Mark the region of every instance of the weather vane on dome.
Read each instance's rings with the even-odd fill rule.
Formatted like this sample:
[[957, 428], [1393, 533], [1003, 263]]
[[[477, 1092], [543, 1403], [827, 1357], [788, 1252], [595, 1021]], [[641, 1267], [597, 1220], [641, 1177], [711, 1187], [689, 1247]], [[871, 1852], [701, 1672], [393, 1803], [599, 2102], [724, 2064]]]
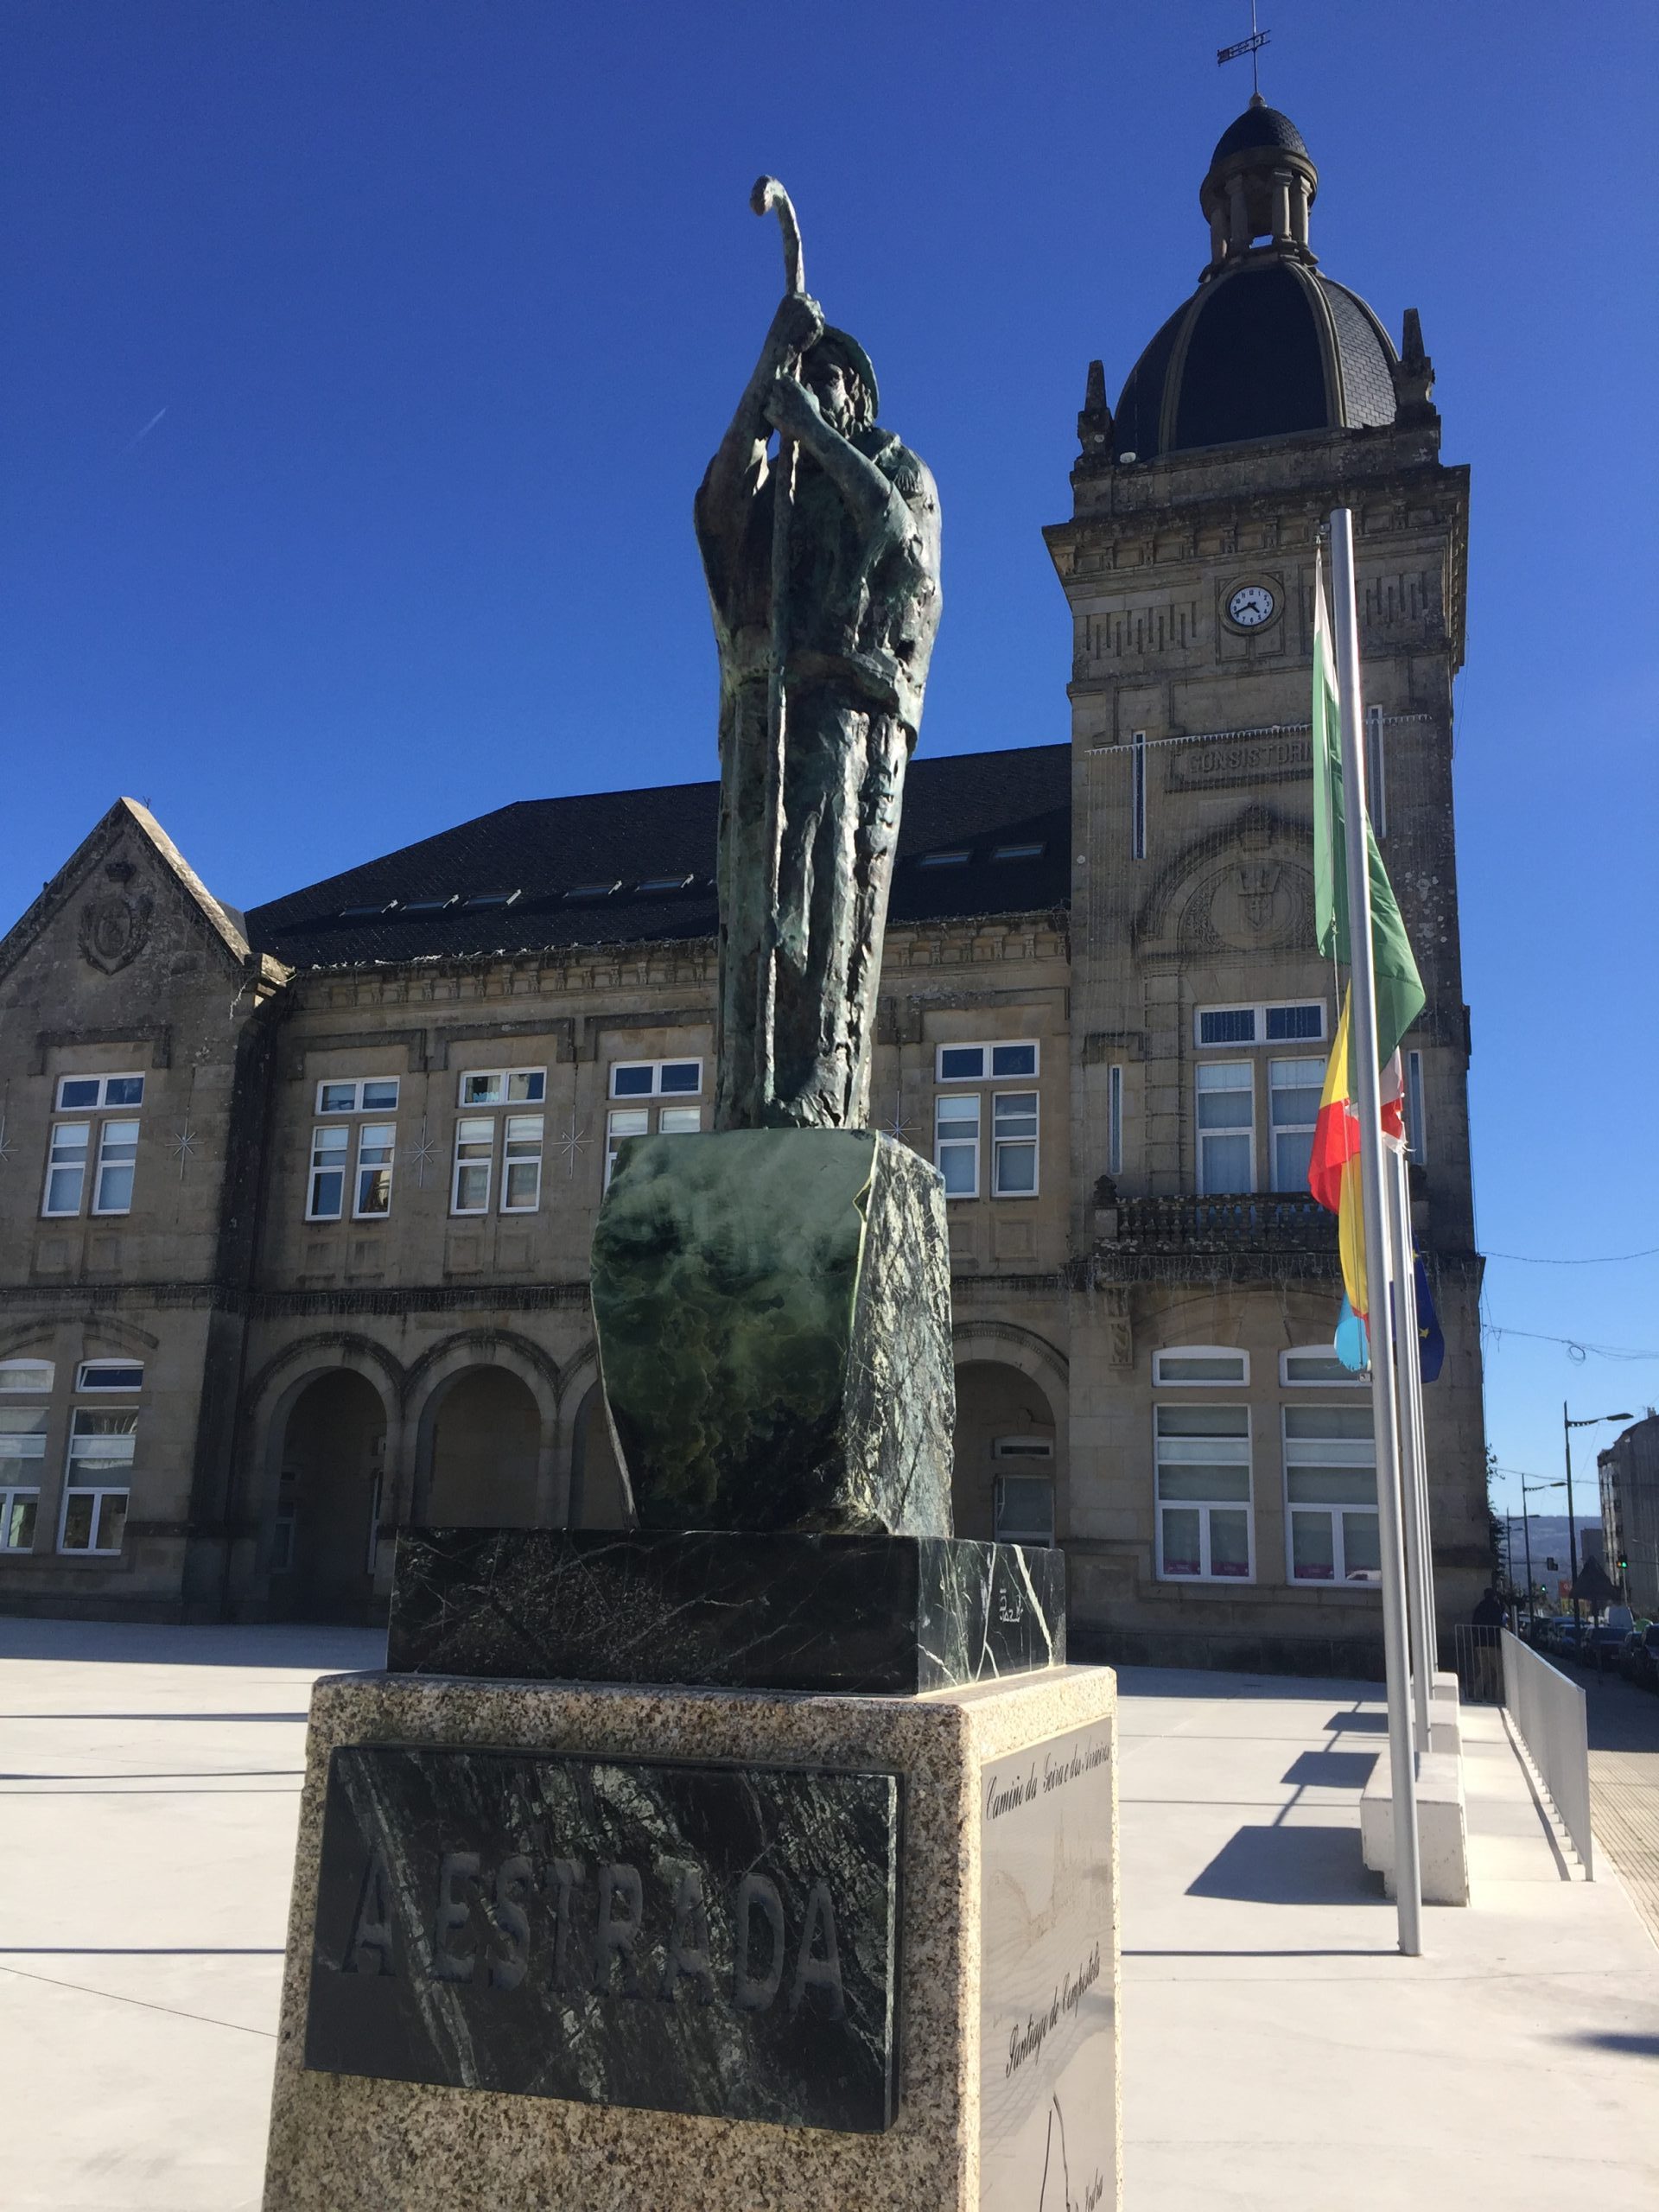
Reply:
[[1217, 51], [1217, 57], [1218, 67], [1249, 54], [1252, 63], [1253, 98], [1260, 99], [1258, 56], [1261, 50], [1269, 41], [1270, 33], [1257, 27], [1256, 0], [1251, 0], [1252, 29], [1249, 37]]

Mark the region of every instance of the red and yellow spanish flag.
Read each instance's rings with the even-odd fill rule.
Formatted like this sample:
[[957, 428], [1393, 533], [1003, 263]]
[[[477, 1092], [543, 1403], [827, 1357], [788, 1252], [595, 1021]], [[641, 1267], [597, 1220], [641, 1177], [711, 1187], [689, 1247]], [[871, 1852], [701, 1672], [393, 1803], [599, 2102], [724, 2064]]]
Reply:
[[1346, 994], [1328, 1062], [1310, 1157], [1309, 1188], [1319, 1205], [1338, 1215], [1339, 1256], [1344, 1290], [1351, 1310], [1363, 1320], [1368, 1311], [1362, 1194], [1360, 1185], [1360, 1141], [1358, 1116], [1351, 1091], [1350, 1061], [1351, 1014]]
[[[1339, 1254], [1344, 1289], [1352, 1311], [1363, 1320], [1368, 1312], [1363, 1205], [1360, 1185], [1360, 1135], [1357, 1109], [1351, 1085], [1350, 1046], [1351, 1014], [1350, 994], [1344, 993], [1342, 1012], [1328, 1061], [1311, 1152], [1308, 1181], [1311, 1193], [1323, 1208], [1338, 1215]], [[1403, 1142], [1403, 1083], [1400, 1056], [1396, 1051], [1380, 1078], [1380, 1121], [1384, 1141]]]

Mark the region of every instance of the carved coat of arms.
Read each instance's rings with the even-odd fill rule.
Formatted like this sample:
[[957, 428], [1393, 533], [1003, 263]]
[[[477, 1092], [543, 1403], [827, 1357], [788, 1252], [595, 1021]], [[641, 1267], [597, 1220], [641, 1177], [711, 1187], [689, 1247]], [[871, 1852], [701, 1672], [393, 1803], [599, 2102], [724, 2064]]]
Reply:
[[92, 899], [80, 910], [79, 942], [83, 955], [92, 965], [111, 974], [127, 965], [143, 949], [149, 933], [154, 903], [147, 894], [135, 898], [121, 891], [109, 891]]

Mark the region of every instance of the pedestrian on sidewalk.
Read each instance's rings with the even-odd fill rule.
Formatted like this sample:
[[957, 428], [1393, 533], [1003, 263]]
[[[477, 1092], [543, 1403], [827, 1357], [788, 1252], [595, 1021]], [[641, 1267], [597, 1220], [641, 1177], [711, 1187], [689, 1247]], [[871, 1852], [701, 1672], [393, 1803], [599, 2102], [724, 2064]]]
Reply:
[[1475, 1654], [1475, 1702], [1502, 1703], [1501, 1631], [1506, 1617], [1503, 1601], [1494, 1584], [1489, 1586], [1471, 1614]]

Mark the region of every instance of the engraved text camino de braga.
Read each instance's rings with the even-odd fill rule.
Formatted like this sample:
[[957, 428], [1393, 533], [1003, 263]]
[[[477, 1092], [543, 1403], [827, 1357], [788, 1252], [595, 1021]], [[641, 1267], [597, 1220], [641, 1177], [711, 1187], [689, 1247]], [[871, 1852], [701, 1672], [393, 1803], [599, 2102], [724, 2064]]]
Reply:
[[[1110, 1738], [1102, 1735], [1072, 1745], [1064, 1756], [1057, 1758], [1052, 1747], [1043, 1747], [1022, 1766], [989, 1770], [985, 1777], [983, 1814], [988, 1825], [1007, 1817], [1110, 1764]], [[1097, 1939], [1074, 1968], [1063, 1971], [1046, 2006], [1029, 2012], [1009, 2032], [1003, 2077], [1011, 2079], [1028, 2060], [1040, 2054], [1048, 2037], [1072, 2018], [1086, 1993], [1099, 1980], [1103, 1972], [1102, 1948]]]

